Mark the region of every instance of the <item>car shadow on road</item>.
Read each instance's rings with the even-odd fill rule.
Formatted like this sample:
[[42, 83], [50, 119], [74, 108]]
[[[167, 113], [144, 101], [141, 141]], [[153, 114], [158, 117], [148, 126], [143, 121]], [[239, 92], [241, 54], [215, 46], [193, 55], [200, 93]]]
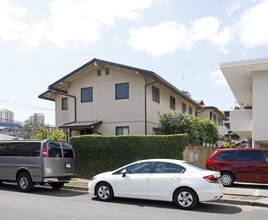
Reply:
[[[179, 209], [175, 204], [171, 202], [167, 202], [150, 200], [133, 199], [123, 198], [116, 198], [110, 202], [114, 204], [127, 205], [131, 205], [141, 207], [141, 208], [146, 207], [150, 207], [167, 209], [171, 209], [180, 211], [184, 211], [186, 210]], [[232, 205], [223, 204], [205, 203], [199, 203], [197, 207], [189, 211], [201, 212], [219, 214], [236, 214], [242, 212], [242, 209], [236, 206]], [[104, 201], [100, 201], [95, 197], [93, 197], [92, 200], [98, 202], [102, 202]]]
[[[84, 194], [88, 194], [87, 192], [83, 191], [72, 190], [64, 189], [54, 190], [50, 187], [45, 185], [44, 186], [38, 185], [36, 185], [32, 191], [28, 193], [39, 195], [47, 196], [62, 197], [70, 197], [79, 196]], [[20, 192], [15, 183], [1, 183], [0, 186], [0, 191], [3, 190], [8, 191], [12, 192], [11, 191], [20, 193], [24, 193], [22, 192]]]

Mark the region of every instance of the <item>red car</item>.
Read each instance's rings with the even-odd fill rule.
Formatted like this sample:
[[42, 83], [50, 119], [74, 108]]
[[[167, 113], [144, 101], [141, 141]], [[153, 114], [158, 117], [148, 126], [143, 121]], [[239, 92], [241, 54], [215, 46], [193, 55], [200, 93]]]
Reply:
[[218, 149], [207, 159], [206, 163], [206, 167], [208, 170], [219, 171], [221, 172], [221, 177], [220, 182], [225, 186], [232, 186], [236, 182], [261, 183], [268, 184], [268, 149], [248, 148], [235, 148], [233, 149]]

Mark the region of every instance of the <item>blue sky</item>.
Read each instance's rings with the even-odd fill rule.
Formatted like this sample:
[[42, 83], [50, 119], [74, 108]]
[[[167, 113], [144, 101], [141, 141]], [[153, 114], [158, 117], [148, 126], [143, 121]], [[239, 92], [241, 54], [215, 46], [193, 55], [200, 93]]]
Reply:
[[220, 63], [268, 57], [268, 0], [262, 0], [160, 0], [50, 0], [46, 1], [26, 0], [22, 1], [0, 0], [0, 57], [1, 63], [0, 80], [0, 108], [6, 108], [14, 112], [15, 120], [23, 121], [34, 113], [45, 113], [46, 123], [54, 124], [54, 102], [38, 99], [38, 95], [44, 92], [49, 85], [94, 58], [101, 59], [153, 71], [181, 90], [188, 90], [194, 100], [203, 100], [206, 105], [217, 107], [221, 110], [230, 110], [236, 106], [235, 99], [220, 70]]

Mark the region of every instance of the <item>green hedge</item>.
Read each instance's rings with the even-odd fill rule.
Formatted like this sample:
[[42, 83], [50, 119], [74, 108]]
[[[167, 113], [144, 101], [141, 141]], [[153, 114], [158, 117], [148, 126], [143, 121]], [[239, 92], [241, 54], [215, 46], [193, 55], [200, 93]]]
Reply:
[[155, 158], [183, 159], [183, 152], [188, 140], [187, 135], [181, 134], [178, 135], [131, 136], [103, 136], [87, 135], [72, 137], [70, 141], [75, 151], [76, 157], [76, 174], [80, 177], [89, 178], [98, 173], [106, 171], [113, 170], [131, 162], [144, 159]]

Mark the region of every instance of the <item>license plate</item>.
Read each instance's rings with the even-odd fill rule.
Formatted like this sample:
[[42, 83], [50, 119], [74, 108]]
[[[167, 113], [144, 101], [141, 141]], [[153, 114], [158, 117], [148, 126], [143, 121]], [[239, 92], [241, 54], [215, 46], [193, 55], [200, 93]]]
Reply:
[[70, 163], [65, 163], [65, 168], [71, 168], [72, 166], [72, 164]]

